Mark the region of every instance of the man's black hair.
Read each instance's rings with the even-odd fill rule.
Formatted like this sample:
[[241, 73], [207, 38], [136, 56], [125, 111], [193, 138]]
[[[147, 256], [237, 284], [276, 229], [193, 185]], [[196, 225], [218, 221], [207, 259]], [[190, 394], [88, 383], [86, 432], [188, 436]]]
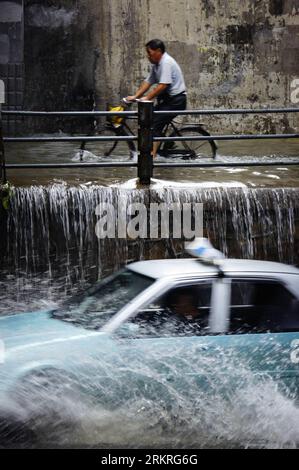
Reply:
[[190, 305], [197, 307], [198, 305], [198, 291], [196, 287], [197, 286], [188, 286], [186, 287], [179, 287], [175, 289], [171, 290], [165, 295], [164, 302], [165, 306], [172, 308], [182, 296], [187, 296], [189, 299]]
[[161, 49], [161, 52], [164, 53], [166, 49], [165, 46], [165, 44], [159, 39], [152, 39], [146, 44], [146, 48], [149, 48], [153, 50]]

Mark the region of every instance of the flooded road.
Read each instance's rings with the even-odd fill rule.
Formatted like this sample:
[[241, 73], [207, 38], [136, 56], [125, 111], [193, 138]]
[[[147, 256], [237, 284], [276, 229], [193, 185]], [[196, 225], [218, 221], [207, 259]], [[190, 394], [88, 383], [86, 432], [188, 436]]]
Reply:
[[[244, 162], [244, 167], [187, 168], [154, 168], [154, 178], [163, 180], [165, 185], [170, 184], [174, 181], [183, 183], [188, 182], [207, 186], [236, 185], [242, 184], [251, 187], [298, 187], [299, 175], [299, 139], [273, 140], [245, 141], [221, 141], [217, 143], [219, 147], [217, 161], [224, 163]], [[18, 186], [46, 184], [55, 182], [64, 181], [70, 184], [90, 183], [107, 186], [112, 184], [121, 183], [136, 177], [137, 168], [63, 168], [61, 169], [15, 169], [6, 171], [9, 181]], [[75, 161], [79, 145], [74, 143], [62, 143], [6, 143], [6, 163], [71, 163]], [[128, 149], [126, 143], [118, 143], [117, 154], [105, 158], [104, 153], [108, 143], [88, 143], [86, 147], [85, 162], [129, 161]], [[278, 162], [276, 166], [246, 166], [246, 162], [256, 163], [263, 162]], [[288, 161], [298, 162], [298, 166], [292, 166], [282, 165]], [[166, 161], [166, 159], [158, 158], [157, 163]], [[183, 160], [171, 159], [172, 162]], [[205, 159], [207, 163], [212, 159]]]

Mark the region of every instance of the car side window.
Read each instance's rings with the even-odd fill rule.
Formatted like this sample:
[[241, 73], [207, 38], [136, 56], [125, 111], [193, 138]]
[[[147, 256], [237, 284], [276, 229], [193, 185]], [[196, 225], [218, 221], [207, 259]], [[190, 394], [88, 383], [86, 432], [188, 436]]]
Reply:
[[299, 331], [299, 302], [291, 292], [280, 282], [267, 280], [241, 280], [236, 279], [232, 280], [231, 289], [230, 326], [229, 332], [237, 334], [246, 333], [280, 332], [289, 331]]
[[135, 329], [131, 328], [134, 337], [192, 336], [208, 334], [209, 330], [208, 321], [210, 309], [212, 284], [209, 282], [205, 282], [198, 284], [186, 285], [177, 287], [170, 290], [165, 294], [141, 309], [137, 313], [129, 322], [137, 326]]

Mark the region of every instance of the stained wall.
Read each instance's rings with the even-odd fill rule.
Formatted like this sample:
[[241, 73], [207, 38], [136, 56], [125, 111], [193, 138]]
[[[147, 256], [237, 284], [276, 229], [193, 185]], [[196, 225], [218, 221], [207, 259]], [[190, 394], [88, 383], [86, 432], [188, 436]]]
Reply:
[[[133, 91], [146, 74], [149, 66], [144, 49], [144, 43], [157, 36], [165, 41], [169, 53], [177, 59], [184, 71], [188, 92], [188, 108], [292, 107], [291, 94], [293, 81], [299, 78], [299, 0], [182, 0], [24, 0], [19, 25], [13, 26], [6, 13], [10, 11], [20, 11], [21, 1], [0, 2], [0, 67], [11, 58], [12, 52], [18, 55], [18, 63], [23, 64], [25, 85], [19, 81], [17, 86], [22, 86], [22, 106], [28, 109], [60, 110], [73, 109], [105, 109], [107, 102], [118, 102], [121, 97]], [[298, 131], [298, 115], [262, 115], [242, 117], [238, 116], [205, 118], [212, 131], [240, 132], [289, 132]], [[62, 122], [37, 123], [50, 131], [62, 126]], [[24, 35], [16, 47], [15, 38], [22, 33], [24, 23]], [[38, 124], [30, 122], [34, 128]], [[71, 124], [76, 127], [77, 121]]]

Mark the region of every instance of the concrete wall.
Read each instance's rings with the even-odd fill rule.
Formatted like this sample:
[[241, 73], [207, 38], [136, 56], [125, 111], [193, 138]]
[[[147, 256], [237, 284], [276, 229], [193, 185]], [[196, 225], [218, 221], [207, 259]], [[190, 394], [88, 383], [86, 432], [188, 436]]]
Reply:
[[[168, 50], [179, 62], [184, 72], [188, 89], [189, 108], [288, 106], [294, 106], [290, 98], [292, 81], [299, 77], [299, 0], [174, 0], [24, 0], [25, 38], [25, 68], [26, 79], [24, 107], [28, 109], [92, 109], [95, 102], [97, 109], [104, 109], [107, 102], [118, 102], [121, 96], [133, 91], [146, 74], [149, 66], [144, 49], [144, 43], [155, 36], [165, 40]], [[298, 131], [298, 115], [272, 115], [204, 118], [212, 131], [285, 132]], [[8, 58], [7, 34], [0, 29], [0, 57]], [[9, 12], [13, 5], [21, 5], [21, 1], [9, 2], [0, 2], [0, 28], [9, 20], [3, 18], [3, 4]], [[38, 125], [50, 130], [64, 127], [61, 121], [43, 124], [40, 120], [31, 127]], [[20, 61], [22, 47], [19, 42]], [[79, 121], [73, 121], [73, 129]]]
[[[14, 1], [0, 1], [0, 78], [4, 81], [5, 87], [5, 103], [7, 109], [21, 109], [23, 102], [24, 76], [23, 49], [24, 49], [23, 36], [23, 0], [16, 0]], [[4, 120], [3, 125], [4, 133], [16, 133], [20, 125], [20, 119], [12, 118]]]
[[[94, 2], [83, 0], [42, 0], [24, 0], [25, 57], [26, 79], [24, 107], [28, 109], [39, 110], [89, 110], [93, 108], [95, 88], [95, 67], [94, 63], [96, 56], [94, 52], [97, 41], [96, 25], [98, 20]], [[39, 126], [40, 130], [55, 131], [60, 129], [66, 131], [80, 129], [85, 131], [85, 124], [90, 124], [87, 119], [75, 120], [41, 120], [31, 120], [31, 127]]]
[[[290, 100], [291, 83], [294, 78], [299, 78], [299, 0], [245, 0], [241, 2], [236, 0], [115, 0], [111, 1], [103, 0], [101, 6], [102, 29], [97, 41], [103, 53], [97, 67], [96, 84], [100, 105], [104, 104], [105, 96], [113, 96], [115, 100], [134, 89], [132, 84], [141, 80], [148, 68], [148, 63], [144, 53], [143, 46], [148, 39], [156, 37], [165, 40], [169, 52], [178, 60], [185, 74], [188, 91], [189, 108], [246, 107], [259, 107], [263, 106], [276, 107], [293, 106]], [[259, 117], [205, 118], [215, 130], [251, 131], [273, 132], [298, 130], [298, 115], [274, 116], [265, 115]]]

